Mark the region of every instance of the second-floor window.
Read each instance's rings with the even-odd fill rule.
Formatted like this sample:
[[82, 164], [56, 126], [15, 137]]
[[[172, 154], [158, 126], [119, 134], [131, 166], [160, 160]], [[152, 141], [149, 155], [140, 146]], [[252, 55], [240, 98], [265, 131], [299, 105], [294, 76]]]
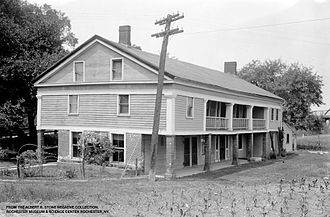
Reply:
[[275, 109], [271, 108], [271, 120], [274, 120], [274, 110]]
[[73, 67], [74, 73], [74, 82], [82, 82], [84, 81], [84, 77], [85, 63], [82, 61], [75, 61], [74, 64], [74, 69]]
[[194, 101], [193, 97], [187, 97], [186, 108], [186, 117], [189, 118], [193, 118], [193, 111]]
[[121, 59], [112, 59], [111, 62], [111, 80], [123, 80], [123, 60]]
[[79, 99], [78, 95], [69, 95], [69, 103], [68, 107], [69, 105], [68, 113], [71, 114], [78, 114], [79, 110]]
[[276, 120], [279, 120], [279, 109], [276, 109]]
[[118, 98], [118, 115], [129, 115], [130, 110], [129, 106], [130, 98], [129, 100], [129, 95], [119, 95]]

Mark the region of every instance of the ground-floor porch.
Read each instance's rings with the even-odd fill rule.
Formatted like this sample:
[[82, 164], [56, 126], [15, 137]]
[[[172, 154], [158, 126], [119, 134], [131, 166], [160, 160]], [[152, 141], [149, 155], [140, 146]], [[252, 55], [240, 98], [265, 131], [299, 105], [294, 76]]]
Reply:
[[[243, 162], [245, 163], [254, 158], [267, 159], [272, 151], [278, 154], [278, 134], [275, 130], [274, 132], [261, 132], [221, 134], [193, 135], [159, 135], [156, 162], [156, 174], [171, 177], [179, 177], [204, 171], [222, 168], [232, 165], [236, 165]], [[151, 150], [151, 134], [141, 134], [126, 132], [119, 133], [105, 132], [99, 132], [108, 136], [114, 146], [115, 151], [110, 159], [110, 165], [133, 168], [137, 166], [144, 171], [145, 175], [149, 173], [150, 168]], [[79, 132], [75, 130], [58, 130], [58, 161], [79, 161], [78, 145], [77, 141], [79, 138]], [[44, 141], [41, 130], [38, 134], [40, 147]]]

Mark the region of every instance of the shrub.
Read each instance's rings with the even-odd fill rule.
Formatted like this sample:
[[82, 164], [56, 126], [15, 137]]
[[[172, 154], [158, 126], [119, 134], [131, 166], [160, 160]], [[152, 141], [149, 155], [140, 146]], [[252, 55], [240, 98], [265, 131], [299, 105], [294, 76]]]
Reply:
[[276, 153], [272, 151], [271, 151], [269, 155], [270, 159], [276, 159]]
[[18, 160], [20, 164], [22, 167], [22, 171], [25, 177], [32, 177], [37, 176], [39, 172], [39, 168], [37, 167], [33, 167], [36, 166], [38, 163], [38, 159], [37, 154], [36, 152], [31, 150], [26, 150], [28, 151], [24, 151], [20, 156], [19, 154]]
[[8, 155], [8, 153], [6, 149], [2, 149], [0, 146], [0, 159], [5, 159]]
[[77, 176], [77, 172], [74, 168], [70, 168], [70, 169], [65, 171], [65, 177], [69, 178], [70, 179], [78, 177]]

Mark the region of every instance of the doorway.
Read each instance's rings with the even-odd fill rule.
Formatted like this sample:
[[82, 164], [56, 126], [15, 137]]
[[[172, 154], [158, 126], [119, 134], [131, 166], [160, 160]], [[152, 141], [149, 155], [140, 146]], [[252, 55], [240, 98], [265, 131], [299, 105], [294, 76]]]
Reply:
[[198, 151], [197, 144], [198, 146], [197, 137], [195, 136], [193, 137], [185, 137], [184, 140], [184, 160], [183, 164], [185, 167], [190, 166], [197, 165], [198, 163]]

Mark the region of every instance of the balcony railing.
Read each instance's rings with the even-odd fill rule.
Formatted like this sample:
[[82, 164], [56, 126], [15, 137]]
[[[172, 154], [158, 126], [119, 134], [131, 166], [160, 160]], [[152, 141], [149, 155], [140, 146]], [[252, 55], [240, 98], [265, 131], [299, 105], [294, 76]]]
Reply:
[[261, 130], [266, 129], [266, 120], [264, 119], [253, 119], [253, 130]]
[[228, 128], [228, 119], [223, 117], [215, 117], [207, 116], [206, 119], [206, 130], [227, 130]]
[[233, 118], [233, 130], [248, 130], [249, 120], [248, 118]]

